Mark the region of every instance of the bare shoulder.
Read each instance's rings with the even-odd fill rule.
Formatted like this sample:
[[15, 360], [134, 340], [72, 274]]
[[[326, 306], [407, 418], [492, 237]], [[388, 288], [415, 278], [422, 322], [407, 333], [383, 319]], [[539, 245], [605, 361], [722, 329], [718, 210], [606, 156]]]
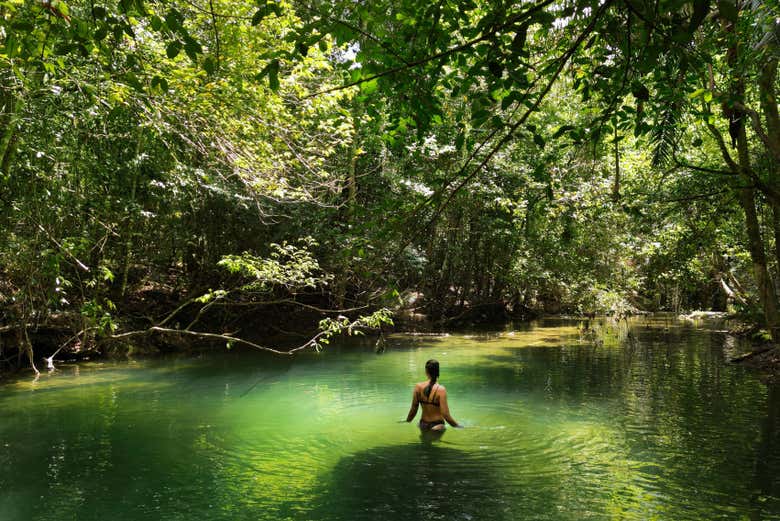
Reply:
[[446, 394], [446, 387], [443, 385], [439, 385], [438, 389], [437, 387], [439, 393], [444, 394]]

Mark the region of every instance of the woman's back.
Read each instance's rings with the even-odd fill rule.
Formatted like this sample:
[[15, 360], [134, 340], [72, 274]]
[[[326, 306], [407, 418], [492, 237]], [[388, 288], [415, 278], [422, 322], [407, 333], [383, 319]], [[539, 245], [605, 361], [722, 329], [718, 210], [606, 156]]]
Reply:
[[437, 382], [439, 374], [439, 363], [435, 360], [429, 360], [426, 364], [426, 374], [430, 380], [415, 384], [413, 392], [412, 403], [406, 421], [411, 422], [417, 414], [418, 407], [422, 404], [422, 415], [419, 427], [424, 430], [443, 430], [445, 421], [455, 427], [459, 426], [451, 416], [448, 408], [446, 388]]
[[[429, 422], [443, 419], [441, 408], [441, 396], [446, 394], [446, 389], [438, 383], [434, 384], [429, 390], [429, 381], [416, 383], [416, 391], [418, 394], [418, 400], [422, 407], [422, 419]], [[426, 395], [426, 390], [429, 393]]]

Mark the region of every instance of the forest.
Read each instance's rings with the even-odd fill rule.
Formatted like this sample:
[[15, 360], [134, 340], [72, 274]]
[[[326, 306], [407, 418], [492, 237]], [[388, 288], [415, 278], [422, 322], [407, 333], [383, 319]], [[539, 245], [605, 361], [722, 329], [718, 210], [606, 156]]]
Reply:
[[222, 350], [238, 344], [282, 354], [325, 347], [336, 334], [382, 335], [383, 328], [421, 319], [439, 329], [552, 314], [623, 316], [647, 312], [723, 311], [755, 324], [752, 336], [770, 341], [779, 335], [780, 235], [780, 117], [777, 104], [780, 8], [775, 0], [545, 0], [514, 2], [499, 0], [239, 0], [3, 0], [0, 11], [0, 371], [40, 370], [66, 358], [209, 346]]

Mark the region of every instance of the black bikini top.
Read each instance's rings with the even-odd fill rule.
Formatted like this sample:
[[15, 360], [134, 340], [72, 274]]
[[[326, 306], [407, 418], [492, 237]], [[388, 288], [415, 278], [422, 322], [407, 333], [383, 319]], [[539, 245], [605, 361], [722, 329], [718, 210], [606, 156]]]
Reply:
[[[426, 402], [424, 394], [421, 393], [421, 394], [419, 399], [420, 403], [436, 406], [434, 407], [439, 407], [440, 403], [438, 401], [434, 401], [435, 396], [436, 398], [436, 393], [438, 384], [434, 384], [434, 388], [436, 388], [436, 392], [432, 389], [428, 396], [432, 398], [427, 401]], [[433, 397], [431, 397], [432, 393]]]

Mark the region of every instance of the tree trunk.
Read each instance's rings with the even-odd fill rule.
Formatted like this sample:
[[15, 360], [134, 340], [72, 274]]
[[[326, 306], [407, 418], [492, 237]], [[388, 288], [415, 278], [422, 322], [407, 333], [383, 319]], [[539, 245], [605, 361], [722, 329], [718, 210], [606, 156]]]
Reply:
[[614, 154], [615, 170], [615, 174], [612, 193], [612, 199], [614, 203], [618, 202], [620, 198], [620, 191], [621, 183], [620, 172], [619, 151], [618, 132], [617, 127], [617, 123], [615, 120], [614, 141]]
[[18, 330], [17, 337], [19, 348], [19, 352], [26, 354], [31, 367], [37, 376], [39, 372], [34, 362], [34, 356], [33, 347], [29, 337], [27, 328], [26, 317], [23, 317], [23, 319]]
[[21, 97], [17, 97], [12, 93], [5, 95], [5, 103], [2, 116], [4, 128], [0, 137], [0, 164], [3, 168], [3, 174], [7, 175], [6, 167], [8, 168], [10, 153], [16, 132], [17, 122], [19, 117], [18, 114], [22, 107], [23, 101]]
[[[125, 253], [123, 263], [123, 268], [121, 288], [120, 292], [122, 300], [126, 297], [128, 282], [128, 276], [132, 260], [133, 246], [133, 238], [135, 231], [135, 210], [131, 207], [128, 212], [126, 232]], [[135, 204], [137, 188], [140, 174], [138, 165], [132, 168], [132, 175], [130, 195], [130, 204]], [[139, 127], [136, 144], [134, 157], [132, 159], [133, 162], [139, 161], [139, 157], [143, 149], [143, 132], [141, 127]]]
[[[765, 118], [766, 128], [767, 144], [771, 154], [775, 161], [780, 161], [780, 117], [775, 91], [775, 85], [777, 76], [778, 58], [770, 58], [763, 66], [758, 79], [760, 104]], [[775, 163], [775, 169], [777, 169], [777, 163]], [[773, 175], [772, 179], [777, 179]]]
[[744, 306], [748, 307], [749, 303], [745, 297], [739, 293], [735, 291], [729, 286], [722, 273], [716, 273], [716, 280], [720, 285], [729, 300], [736, 300]]
[[[748, 247], [753, 265], [754, 275], [764, 316], [765, 325], [773, 339], [777, 339], [777, 298], [773, 282], [769, 274], [764, 246], [757, 216], [755, 201], [755, 192], [756, 178], [751, 166], [749, 146], [745, 126], [748, 116], [744, 111], [738, 109], [729, 101], [723, 104], [724, 116], [729, 120], [729, 132], [737, 150], [738, 157], [737, 164], [734, 164], [725, 148], [721, 146], [724, 157], [738, 176], [743, 186], [736, 187], [740, 204], [745, 212]], [[729, 99], [742, 104], [745, 98], [745, 79], [744, 71], [740, 69], [739, 55], [740, 49], [735, 43], [726, 49], [726, 59], [730, 69]], [[725, 33], [732, 33], [736, 31], [736, 23], [723, 19]]]
[[[740, 124], [736, 136], [739, 167], [742, 180], [747, 186], [738, 188], [739, 200], [746, 217], [746, 229], [748, 236], [748, 245], [759, 295], [759, 300], [764, 313], [765, 324], [773, 339], [776, 339], [777, 317], [777, 298], [773, 281], [768, 271], [766, 255], [755, 205], [755, 192], [748, 141], [744, 124]], [[744, 85], [740, 80], [733, 84], [733, 93], [741, 100], [744, 96]], [[734, 115], [740, 118], [746, 118], [745, 113]]]
[[349, 223], [353, 221], [356, 204], [356, 193], [357, 189], [356, 172], [356, 165], [358, 156], [354, 141], [350, 149], [350, 162], [348, 174], [348, 217]]
[[766, 326], [773, 339], [776, 339], [777, 317], [777, 300], [774, 285], [768, 271], [764, 246], [761, 236], [755, 205], [755, 189], [748, 187], [739, 189], [739, 200], [745, 214], [748, 239], [748, 247], [753, 265], [754, 275], [759, 294], [759, 300], [763, 310]]
[[775, 291], [780, 285], [780, 204], [770, 200], [770, 202], [772, 213], [772, 224], [774, 240], [774, 252], [776, 265], [775, 274]]

